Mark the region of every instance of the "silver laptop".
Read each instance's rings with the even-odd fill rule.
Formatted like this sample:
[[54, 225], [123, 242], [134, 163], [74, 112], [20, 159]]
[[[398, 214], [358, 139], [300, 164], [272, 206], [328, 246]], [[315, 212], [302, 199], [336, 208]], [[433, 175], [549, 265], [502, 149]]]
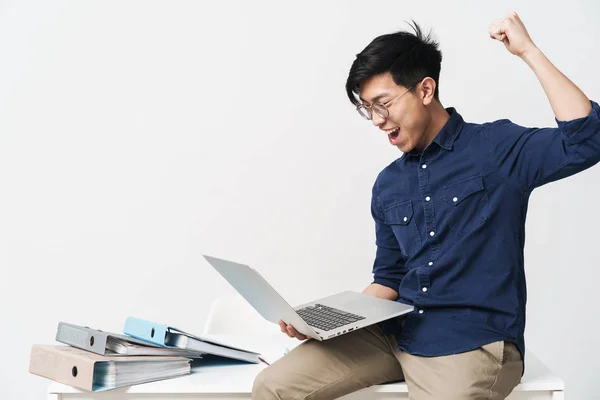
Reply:
[[371, 296], [349, 291], [330, 296], [295, 307], [291, 307], [257, 271], [249, 266], [209, 256], [203, 255], [206, 260], [267, 320], [277, 324], [279, 320], [292, 325], [298, 332], [320, 341], [328, 339], [413, 311], [414, 307], [399, 302], [381, 299]]

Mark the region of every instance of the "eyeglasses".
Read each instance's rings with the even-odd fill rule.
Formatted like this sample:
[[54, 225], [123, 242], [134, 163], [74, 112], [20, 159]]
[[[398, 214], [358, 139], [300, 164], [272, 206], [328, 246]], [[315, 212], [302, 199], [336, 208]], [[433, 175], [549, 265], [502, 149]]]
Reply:
[[359, 114], [364, 118], [368, 120], [372, 120], [372, 111], [375, 111], [376, 114], [382, 118], [385, 119], [389, 117], [389, 112], [388, 108], [391, 103], [405, 94], [411, 90], [415, 86], [411, 86], [404, 92], [385, 103], [377, 102], [371, 106], [362, 104], [359, 104], [356, 109]]

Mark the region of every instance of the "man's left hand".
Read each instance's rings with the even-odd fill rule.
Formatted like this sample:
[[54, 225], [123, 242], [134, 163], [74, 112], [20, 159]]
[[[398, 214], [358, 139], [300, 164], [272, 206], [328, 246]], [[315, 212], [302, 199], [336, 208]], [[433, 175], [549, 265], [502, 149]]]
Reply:
[[498, 40], [502, 42], [508, 50], [511, 53], [522, 58], [526, 54], [536, 48], [523, 23], [520, 19], [516, 12], [511, 12], [505, 17], [491, 23], [489, 30], [490, 38]]

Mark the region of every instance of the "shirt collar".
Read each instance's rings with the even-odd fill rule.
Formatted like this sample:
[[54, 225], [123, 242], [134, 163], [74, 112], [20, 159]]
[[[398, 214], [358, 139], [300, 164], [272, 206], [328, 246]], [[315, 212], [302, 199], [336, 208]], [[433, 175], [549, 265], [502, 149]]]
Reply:
[[[433, 140], [436, 143], [441, 147], [446, 150], [451, 150], [454, 142], [458, 134], [461, 130], [464, 124], [464, 121], [462, 117], [456, 110], [454, 107], [446, 108], [446, 110], [450, 116], [447, 122]], [[412, 155], [420, 155], [421, 153], [414, 150], [405, 154]]]

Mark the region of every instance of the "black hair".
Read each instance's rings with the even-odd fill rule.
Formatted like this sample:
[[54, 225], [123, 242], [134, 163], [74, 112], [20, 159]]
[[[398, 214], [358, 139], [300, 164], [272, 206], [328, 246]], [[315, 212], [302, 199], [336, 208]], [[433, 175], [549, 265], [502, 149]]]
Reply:
[[413, 19], [411, 26], [416, 33], [403, 31], [382, 35], [376, 38], [363, 50], [357, 56], [351, 67], [346, 84], [346, 92], [351, 102], [356, 105], [360, 104], [360, 100], [355, 96], [360, 94], [361, 86], [372, 77], [386, 72], [390, 72], [395, 83], [409, 88], [427, 77], [431, 77], [436, 83], [436, 87], [434, 95], [435, 99], [439, 101], [439, 78], [441, 67], [442, 53], [439, 49], [439, 43], [433, 39], [431, 33], [424, 35], [418, 24]]

